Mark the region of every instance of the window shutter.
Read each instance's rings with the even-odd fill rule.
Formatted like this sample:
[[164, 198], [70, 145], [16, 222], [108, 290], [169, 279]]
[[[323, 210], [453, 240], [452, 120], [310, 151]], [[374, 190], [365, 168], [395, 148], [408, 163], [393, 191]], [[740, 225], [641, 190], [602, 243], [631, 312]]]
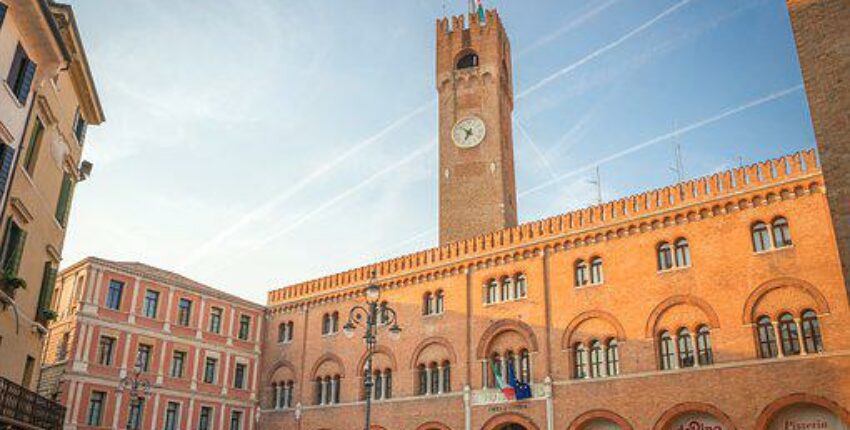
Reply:
[[4, 268], [7, 273], [13, 276], [17, 276], [24, 248], [27, 233], [18, 227], [14, 222], [10, 221], [7, 231], [8, 237], [8, 252]]
[[22, 84], [20, 85], [19, 90], [17, 96], [19, 101], [23, 104], [25, 104], [35, 75], [36, 69], [36, 64], [26, 58], [23, 58], [26, 62], [24, 71]]
[[6, 186], [10, 178], [15, 151], [12, 147], [4, 144], [0, 144], [0, 202], [6, 190]]
[[53, 266], [52, 262], [46, 262], [45, 264], [38, 304], [36, 317], [39, 321], [43, 321], [44, 317], [44, 311], [50, 309], [55, 286], [57, 270]]
[[4, 4], [0, 3], [0, 28], [2, 28], [7, 9], [7, 6]]
[[13, 90], [17, 87], [16, 83], [17, 83], [21, 70], [21, 65], [25, 55], [22, 47], [19, 43], [15, 52], [10, 70], [7, 78], [7, 82]]
[[44, 126], [39, 117], [36, 117], [34, 126], [30, 137], [28, 146], [25, 151], [24, 164], [24, 168], [31, 176], [34, 171], [36, 155], [41, 136], [44, 130]]
[[70, 202], [70, 197], [72, 182], [69, 174], [66, 172], [64, 173], [55, 215], [56, 220], [64, 227], [66, 222], [68, 210]]

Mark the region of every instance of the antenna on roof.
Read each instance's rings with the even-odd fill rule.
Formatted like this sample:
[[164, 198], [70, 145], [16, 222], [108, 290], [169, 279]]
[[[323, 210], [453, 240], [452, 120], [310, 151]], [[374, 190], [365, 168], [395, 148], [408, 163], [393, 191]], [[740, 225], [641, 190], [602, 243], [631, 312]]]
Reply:
[[595, 169], [595, 178], [588, 181], [591, 184], [595, 185], [597, 189], [597, 204], [602, 204], [603, 202], [602, 189], [602, 185], [599, 165], [597, 165]]
[[739, 155], [737, 157], [738, 164], [740, 168], [744, 168], [744, 161], [743, 156]]
[[674, 150], [674, 166], [671, 166], [669, 169], [677, 175], [677, 183], [683, 182], [685, 178], [685, 174], [683, 162], [683, 158], [681, 149], [681, 145], [679, 141], [679, 129], [675, 120], [673, 126]]

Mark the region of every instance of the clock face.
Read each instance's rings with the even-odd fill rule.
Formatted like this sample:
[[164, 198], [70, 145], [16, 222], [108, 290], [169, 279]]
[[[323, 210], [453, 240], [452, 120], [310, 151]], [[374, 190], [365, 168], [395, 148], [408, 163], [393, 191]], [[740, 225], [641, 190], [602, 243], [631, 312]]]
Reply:
[[480, 144], [485, 137], [486, 129], [484, 122], [478, 116], [472, 116], [461, 120], [456, 123], [452, 130], [452, 140], [459, 148], [471, 148]]

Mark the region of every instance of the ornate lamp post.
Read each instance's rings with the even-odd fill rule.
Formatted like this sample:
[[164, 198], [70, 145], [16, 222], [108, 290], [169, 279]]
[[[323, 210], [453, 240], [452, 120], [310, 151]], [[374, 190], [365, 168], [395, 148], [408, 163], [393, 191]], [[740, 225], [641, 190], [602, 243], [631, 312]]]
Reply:
[[371, 410], [372, 388], [374, 384], [372, 377], [372, 359], [377, 340], [377, 326], [380, 318], [380, 324], [390, 325], [389, 332], [392, 340], [398, 340], [401, 330], [397, 323], [397, 316], [396, 311], [385, 304], [380, 304], [380, 287], [373, 282], [366, 289], [367, 306], [356, 305], [351, 309], [347, 323], [343, 327], [344, 334], [349, 338], [353, 337], [355, 329], [360, 325], [365, 324], [365, 333], [363, 337], [366, 343], [367, 350], [364, 385], [366, 392], [366, 407], [365, 430], [371, 430]]
[[133, 415], [135, 407], [141, 405], [144, 400], [151, 392], [151, 385], [149, 381], [141, 376], [142, 372], [141, 357], [138, 357], [134, 369], [133, 375], [126, 376], [120, 380], [116, 390], [122, 393], [126, 390], [129, 397], [129, 408], [126, 429], [131, 430], [137, 430], [141, 420], [141, 411], [136, 412], [138, 414], [134, 419]]

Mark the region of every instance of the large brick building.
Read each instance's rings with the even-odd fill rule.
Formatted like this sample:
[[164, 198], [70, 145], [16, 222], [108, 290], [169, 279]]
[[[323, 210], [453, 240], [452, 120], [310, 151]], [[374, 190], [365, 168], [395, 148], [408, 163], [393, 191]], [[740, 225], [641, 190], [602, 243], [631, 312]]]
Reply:
[[[168, 430], [189, 429], [207, 430], [218, 429], [251, 430], [255, 428], [256, 400], [263, 307], [216, 290], [173, 273], [142, 264], [88, 258], [67, 268], [59, 275], [52, 303], [59, 316], [51, 325], [43, 358], [45, 363], [39, 388], [41, 394], [58, 400], [67, 407], [64, 426], [68, 429], [128, 428]], [[139, 379], [146, 380], [153, 388], [139, 401], [128, 392], [117, 390], [121, 378], [134, 377], [137, 365], [140, 371]]]
[[[846, 429], [850, 424], [850, 310], [833, 221], [842, 217], [848, 170], [830, 157], [827, 184], [813, 151], [790, 155], [516, 227], [515, 193], [510, 122], [513, 98], [509, 41], [498, 15], [490, 10], [482, 22], [475, 14], [437, 21], [437, 87], [440, 103], [440, 247], [269, 292], [260, 381], [261, 428], [322, 429], [362, 429], [365, 396], [374, 398], [372, 423], [379, 429], [443, 430], [476, 429]], [[372, 281], [381, 286], [381, 299], [395, 308], [405, 332], [393, 343], [383, 327], [373, 366], [376, 385], [372, 393], [364, 392], [365, 347], [361, 338], [348, 339], [338, 334], [351, 308], [364, 300], [364, 289]], [[847, 16], [839, 1], [799, 1], [794, 10], [795, 28], [823, 19], [838, 28], [842, 18], [824, 17], [830, 6]], [[531, 384], [531, 398], [512, 402], [495, 387], [495, 369]], [[832, 157], [846, 157], [846, 142], [835, 136], [831, 142]], [[847, 103], [839, 106], [844, 116], [828, 125], [845, 133]], [[828, 44], [823, 37], [798, 35], [798, 42]], [[804, 61], [821, 62], [817, 45]], [[824, 93], [809, 94], [818, 103], [830, 100]], [[826, 196], [832, 179], [839, 191]], [[830, 80], [845, 72], [828, 69]]]

